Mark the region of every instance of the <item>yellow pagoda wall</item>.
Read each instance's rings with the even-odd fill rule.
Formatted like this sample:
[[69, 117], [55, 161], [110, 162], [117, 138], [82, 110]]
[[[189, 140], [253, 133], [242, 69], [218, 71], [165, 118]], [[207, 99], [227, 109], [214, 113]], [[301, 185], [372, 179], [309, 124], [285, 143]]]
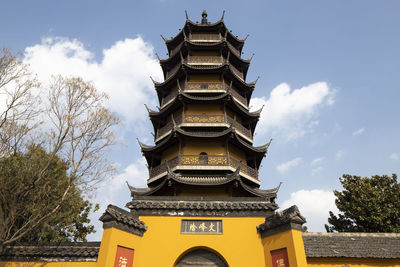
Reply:
[[246, 164], [246, 155], [243, 151], [232, 145], [229, 145], [228, 147], [229, 155], [234, 158], [240, 161], [242, 161], [242, 163]]
[[184, 152], [181, 154], [188, 155], [199, 155], [201, 152], [205, 152], [209, 155], [226, 155], [226, 149], [222, 141], [215, 141], [211, 142], [208, 140], [195, 140], [197, 141], [190, 140], [186, 140], [184, 146], [183, 146], [181, 151]]
[[212, 104], [190, 104], [186, 106], [184, 114], [200, 114], [213, 115], [217, 114], [222, 115], [224, 114], [223, 106], [222, 105]]
[[179, 149], [178, 145], [175, 145], [168, 148], [162, 152], [161, 161], [162, 162], [167, 161], [177, 156], [178, 156], [179, 150]]
[[192, 74], [189, 78], [189, 82], [219, 82], [220, 80], [220, 76], [218, 75], [205, 74], [197, 75]]
[[207, 187], [197, 186], [195, 187], [191, 186], [181, 185], [180, 188], [182, 190], [181, 192], [177, 194], [177, 196], [194, 197], [201, 197], [205, 195], [208, 195], [214, 197], [230, 197], [226, 190], [226, 187], [222, 186]]

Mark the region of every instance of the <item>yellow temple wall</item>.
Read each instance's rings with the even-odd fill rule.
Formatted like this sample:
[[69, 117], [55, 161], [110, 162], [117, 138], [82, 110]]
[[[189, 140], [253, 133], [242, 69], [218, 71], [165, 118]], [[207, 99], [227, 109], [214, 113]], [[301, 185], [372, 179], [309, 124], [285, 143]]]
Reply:
[[270, 236], [264, 237], [262, 241], [264, 247], [265, 253], [265, 266], [272, 267], [272, 263], [271, 256], [270, 252], [276, 250], [284, 248], [288, 249], [287, 250], [288, 258], [289, 262], [289, 266], [294, 267], [302, 267], [307, 266], [305, 254], [304, 245], [302, 237], [302, 232], [298, 230], [288, 230]]
[[[141, 237], [115, 228], [108, 228], [104, 230], [102, 240], [99, 252], [98, 261], [98, 267], [103, 267], [114, 266], [114, 263], [117, 250], [117, 247], [120, 246], [131, 249], [134, 249], [134, 266], [140, 266], [135, 263], [136, 251], [140, 251], [141, 249], [140, 245], [142, 240]], [[151, 252], [155, 252], [151, 248], [147, 248]], [[155, 255], [149, 256], [151, 257]]]
[[[144, 221], [148, 228], [140, 242], [131, 247], [135, 249], [134, 266], [173, 266], [182, 255], [189, 250], [201, 247], [216, 251], [224, 258], [230, 267], [257, 266], [265, 266], [263, 252], [263, 248], [259, 234], [257, 233], [256, 226], [263, 222], [265, 218], [224, 218], [218, 217], [214, 218], [210, 217], [205, 218], [197, 217], [159, 217], [141, 216], [140, 220]], [[223, 235], [187, 234], [180, 234], [181, 219], [222, 219], [223, 223]], [[120, 240], [127, 239], [120, 235]], [[116, 241], [113, 243], [116, 248], [118, 242]], [[115, 250], [109, 254], [115, 254]], [[126, 232], [126, 236], [130, 235]]]
[[219, 82], [220, 80], [220, 76], [218, 75], [204, 75], [206, 74], [199, 75], [191, 74], [189, 78], [189, 82]]
[[95, 267], [100, 266], [95, 262], [0, 262], [0, 267]]
[[312, 267], [342, 267], [346, 265], [350, 267], [400, 267], [400, 259], [384, 259], [362, 258], [307, 258], [307, 266]]

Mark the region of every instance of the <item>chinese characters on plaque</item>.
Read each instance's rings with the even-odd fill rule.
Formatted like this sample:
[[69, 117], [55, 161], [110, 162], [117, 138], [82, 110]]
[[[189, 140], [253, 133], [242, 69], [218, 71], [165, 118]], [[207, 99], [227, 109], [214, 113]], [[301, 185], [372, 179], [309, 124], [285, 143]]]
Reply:
[[115, 259], [114, 267], [132, 267], [133, 265], [134, 250], [133, 249], [129, 249], [124, 247], [118, 246], [117, 249], [117, 251]]
[[289, 267], [289, 263], [288, 259], [287, 252], [286, 248], [276, 250], [272, 251], [271, 252], [272, 267]]
[[186, 234], [222, 234], [222, 220], [182, 220], [181, 225], [181, 233]]

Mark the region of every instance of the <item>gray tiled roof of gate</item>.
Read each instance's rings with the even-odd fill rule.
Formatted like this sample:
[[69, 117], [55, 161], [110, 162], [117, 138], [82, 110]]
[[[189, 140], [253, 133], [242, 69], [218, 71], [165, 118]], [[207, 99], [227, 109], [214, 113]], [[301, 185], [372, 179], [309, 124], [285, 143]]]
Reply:
[[320, 257], [324, 258], [328, 257], [367, 258], [400, 258], [400, 233], [396, 234], [397, 233], [303, 233], [303, 239], [307, 258], [314, 257]]
[[88, 262], [97, 261], [97, 258], [100, 246], [100, 242], [78, 242], [74, 243], [60, 243], [56, 244], [54, 243], [34, 245], [29, 244], [21, 245], [8, 246], [5, 250], [0, 256], [0, 261], [4, 260], [37, 261], [58, 261], [62, 262], [69, 261], [79, 261]]

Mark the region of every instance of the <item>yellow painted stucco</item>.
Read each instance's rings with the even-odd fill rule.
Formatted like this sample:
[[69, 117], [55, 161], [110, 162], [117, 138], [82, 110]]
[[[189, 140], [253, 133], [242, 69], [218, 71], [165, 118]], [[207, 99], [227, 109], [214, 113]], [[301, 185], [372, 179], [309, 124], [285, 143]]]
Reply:
[[270, 252], [274, 250], [281, 249], [286, 247], [289, 261], [289, 266], [294, 267], [302, 267], [307, 266], [302, 236], [302, 232], [298, 230], [289, 230], [279, 233], [263, 238], [262, 243], [264, 247], [265, 262], [265, 266], [270, 267], [272, 266], [271, 256]]
[[0, 262], [0, 267], [95, 267], [100, 266], [95, 262]]
[[400, 267], [400, 259], [384, 259], [362, 258], [307, 258], [307, 262], [309, 267], [342, 267], [346, 265], [350, 267]]
[[222, 218], [223, 226], [223, 235], [187, 234], [180, 234], [181, 219], [221, 219], [221, 218], [177, 217], [159, 217], [141, 216], [140, 219], [149, 227], [142, 238], [117, 229], [111, 228], [104, 231], [103, 238], [100, 250], [99, 266], [113, 266], [117, 245], [135, 249], [134, 260], [134, 267], [164, 266], [173, 267], [179, 257], [190, 249], [201, 247], [216, 251], [226, 260], [230, 267], [257, 266], [264, 266], [263, 246], [259, 235], [255, 227], [263, 222], [265, 218]]

